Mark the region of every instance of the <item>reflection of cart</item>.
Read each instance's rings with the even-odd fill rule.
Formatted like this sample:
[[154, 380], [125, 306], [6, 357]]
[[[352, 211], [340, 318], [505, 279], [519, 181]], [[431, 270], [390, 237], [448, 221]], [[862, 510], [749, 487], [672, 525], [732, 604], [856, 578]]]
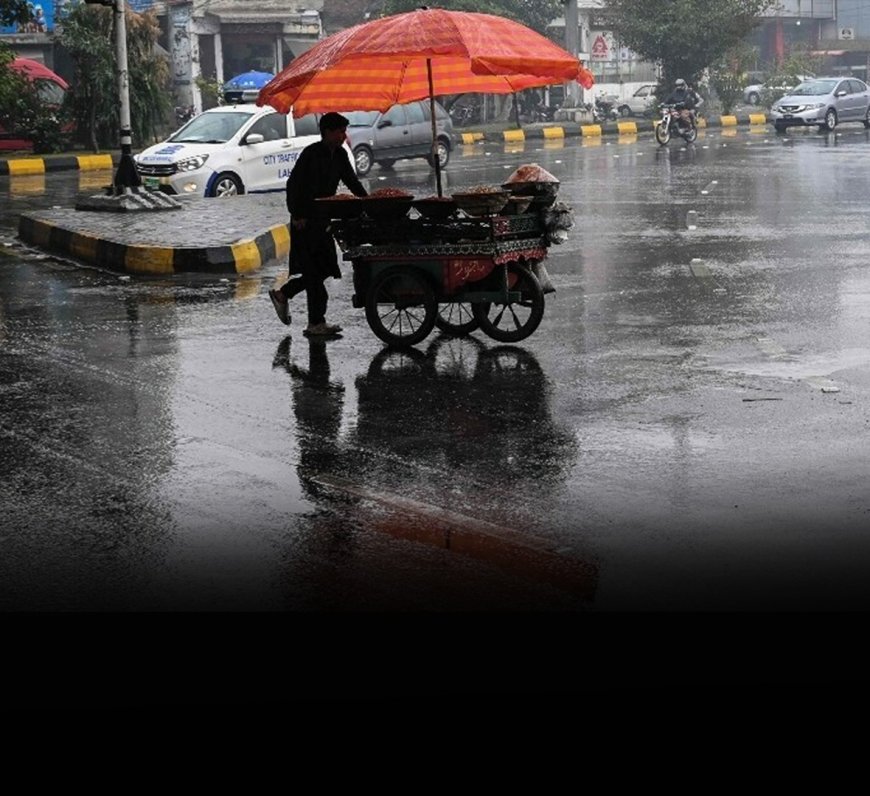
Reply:
[[545, 288], [549, 285], [542, 263], [547, 253], [547, 236], [539, 213], [517, 215], [443, 219], [414, 218], [370, 219], [365, 216], [333, 222], [332, 230], [354, 272], [354, 307], [365, 308], [368, 323], [378, 338], [393, 346], [410, 346], [422, 341], [435, 326], [447, 333], [465, 335], [479, 328], [494, 339], [503, 342], [517, 342], [533, 334], [543, 317]]

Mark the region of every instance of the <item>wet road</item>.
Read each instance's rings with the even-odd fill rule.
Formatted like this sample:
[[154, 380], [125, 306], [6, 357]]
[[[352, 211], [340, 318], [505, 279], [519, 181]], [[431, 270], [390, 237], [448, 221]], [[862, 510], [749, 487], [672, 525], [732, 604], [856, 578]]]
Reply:
[[[344, 324], [343, 338], [319, 344], [301, 336], [302, 302], [288, 334], [275, 318], [265, 291], [283, 276], [284, 264], [273, 263], [251, 278], [189, 282], [120, 277], [36, 256], [12, 245], [17, 212], [69, 202], [78, 190], [95, 190], [106, 177], [72, 174], [0, 180], [0, 503], [3, 513], [0, 608], [23, 610], [460, 610], [866, 609], [864, 578], [870, 559], [870, 496], [866, 444], [870, 419], [870, 279], [867, 271], [870, 137], [861, 127], [844, 127], [835, 135], [711, 131], [690, 150], [676, 143], [663, 150], [648, 138], [468, 146], [457, 150], [445, 176], [446, 190], [500, 181], [521, 162], [537, 161], [562, 179], [561, 197], [574, 205], [578, 221], [567, 244], [551, 248], [548, 265], [555, 287], [538, 332], [519, 346], [500, 346], [479, 334], [461, 342], [433, 335], [409, 355], [386, 351], [350, 303], [351, 279], [330, 283], [330, 319]], [[395, 184], [427, 196], [433, 189], [428, 168], [413, 162], [370, 174], [370, 185]]]

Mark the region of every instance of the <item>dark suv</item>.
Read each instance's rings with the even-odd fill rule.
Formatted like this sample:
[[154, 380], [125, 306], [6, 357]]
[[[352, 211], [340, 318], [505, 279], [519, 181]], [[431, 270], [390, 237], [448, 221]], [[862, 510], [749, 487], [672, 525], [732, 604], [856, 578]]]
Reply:
[[[342, 113], [349, 119], [348, 136], [355, 160], [358, 175], [363, 176], [370, 171], [374, 162], [389, 168], [396, 160], [410, 158], [426, 158], [433, 167], [431, 118], [429, 100], [424, 100], [393, 106], [384, 113], [376, 111], [355, 111]], [[436, 102], [437, 151], [441, 167], [446, 166], [452, 147], [453, 125], [449, 115], [441, 105]]]

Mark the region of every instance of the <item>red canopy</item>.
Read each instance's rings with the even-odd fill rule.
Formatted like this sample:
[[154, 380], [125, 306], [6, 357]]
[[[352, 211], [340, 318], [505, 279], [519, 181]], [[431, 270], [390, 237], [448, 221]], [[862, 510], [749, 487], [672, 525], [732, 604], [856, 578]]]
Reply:
[[41, 79], [46, 79], [51, 80], [59, 84], [63, 89], [68, 89], [68, 84], [58, 75], [41, 63], [37, 61], [25, 58], [16, 58], [12, 61], [11, 68], [23, 74], [30, 80]]
[[431, 65], [432, 96], [473, 92], [509, 94], [530, 87], [576, 80], [589, 89], [593, 84], [592, 74], [575, 57], [537, 32], [510, 20], [486, 14], [430, 9], [420, 9], [368, 22], [340, 32], [319, 42], [289, 65], [261, 90], [256, 104], [272, 106], [285, 114], [292, 107], [297, 115], [332, 110], [387, 110], [391, 105], [430, 97], [428, 69]]

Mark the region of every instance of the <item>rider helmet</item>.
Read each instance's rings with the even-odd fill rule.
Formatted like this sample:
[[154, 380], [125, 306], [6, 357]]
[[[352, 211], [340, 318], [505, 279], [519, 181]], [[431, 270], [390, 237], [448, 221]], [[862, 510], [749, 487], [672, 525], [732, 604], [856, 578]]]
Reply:
[[678, 88], [685, 88], [687, 84], [685, 80], [681, 78], [680, 78], [675, 81], [675, 87]]

